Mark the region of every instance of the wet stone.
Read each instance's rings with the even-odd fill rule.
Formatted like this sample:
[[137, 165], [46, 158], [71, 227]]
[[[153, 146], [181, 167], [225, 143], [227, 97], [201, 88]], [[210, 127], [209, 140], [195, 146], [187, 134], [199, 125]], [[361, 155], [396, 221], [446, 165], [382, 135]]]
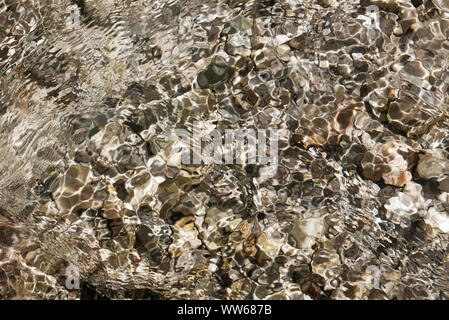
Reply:
[[206, 70], [200, 72], [197, 79], [198, 83], [201, 88], [212, 88], [210, 89], [215, 90], [223, 84], [230, 79], [234, 72], [233, 68], [229, 66], [224, 58], [220, 56], [215, 56], [209, 65]]
[[[2, 1], [0, 13], [0, 221], [0, 299], [224, 299], [390, 299], [448, 299], [449, 187], [448, 65], [449, 47], [448, 1], [335, 0], [299, 1], [281, 0], [169, 1], [50, 1]], [[230, 129], [268, 135], [255, 143], [247, 136], [239, 149], [236, 141], [224, 141]], [[71, 266], [79, 270], [81, 290], [71, 290], [65, 285]], [[241, 161], [254, 147], [257, 153], [256, 161]], [[209, 144], [214, 134], [221, 143]]]

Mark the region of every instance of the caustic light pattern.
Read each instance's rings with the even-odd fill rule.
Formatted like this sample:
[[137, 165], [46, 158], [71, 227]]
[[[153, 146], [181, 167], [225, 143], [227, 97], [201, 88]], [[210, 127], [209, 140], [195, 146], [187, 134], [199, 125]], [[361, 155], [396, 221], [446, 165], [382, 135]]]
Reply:
[[[449, 0], [50, 0], [0, 0], [0, 299], [369, 299], [449, 299]], [[226, 131], [278, 132], [266, 146], [266, 156], [278, 161], [211, 161], [183, 162], [181, 152], [190, 147], [192, 156], [216, 138], [218, 147], [233, 150], [233, 143], [224, 141]], [[176, 129], [192, 136], [180, 149]], [[194, 123], [199, 123], [201, 139], [195, 139]], [[241, 149], [248, 153], [249, 142]], [[215, 153], [224, 158], [227, 152]]]

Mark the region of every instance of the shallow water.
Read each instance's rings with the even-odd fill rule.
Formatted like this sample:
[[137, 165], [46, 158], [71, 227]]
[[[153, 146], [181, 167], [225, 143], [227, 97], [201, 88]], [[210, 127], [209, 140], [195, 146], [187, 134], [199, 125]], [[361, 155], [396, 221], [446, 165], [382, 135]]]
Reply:
[[[448, 109], [449, 4], [446, 0], [398, 1], [378, 0], [356, 1], [226, 0], [83, 1], [0, 0], [0, 255], [0, 299], [154, 298], [233, 299], [446, 299], [449, 295], [449, 126]], [[241, 129], [267, 132], [269, 156], [277, 155], [278, 163], [238, 161], [244, 152], [230, 154], [233, 161], [215, 161], [202, 152], [213, 133], [223, 142], [209, 151], [223, 151], [219, 158], [236, 149], [235, 142], [225, 143], [226, 131]], [[182, 162], [182, 145], [173, 130], [182, 130], [192, 136], [192, 156], [198, 155], [199, 165]], [[80, 289], [69, 286], [67, 279], [79, 279]]]

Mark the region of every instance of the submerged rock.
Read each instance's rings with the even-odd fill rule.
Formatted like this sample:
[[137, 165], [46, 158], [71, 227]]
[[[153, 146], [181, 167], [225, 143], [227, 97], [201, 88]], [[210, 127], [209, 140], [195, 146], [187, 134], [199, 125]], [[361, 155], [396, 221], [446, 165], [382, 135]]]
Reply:
[[[34, 1], [2, 1], [0, 13], [0, 240], [0, 299], [156, 299], [447, 299], [449, 295], [449, 156], [448, 91], [449, 21], [447, 1], [333, 0], [295, 1], [214, 0], [204, 1], [154, 0]], [[65, 285], [69, 276], [79, 276], [80, 289]]]

